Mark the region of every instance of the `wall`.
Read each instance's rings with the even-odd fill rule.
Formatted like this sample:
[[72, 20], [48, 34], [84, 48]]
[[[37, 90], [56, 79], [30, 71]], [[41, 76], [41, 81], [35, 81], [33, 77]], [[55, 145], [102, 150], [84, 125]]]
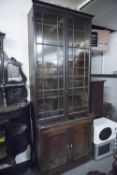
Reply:
[[[115, 70], [116, 72], [117, 70], [117, 32], [115, 32], [111, 34], [110, 47], [110, 49], [105, 53], [103, 63], [103, 71], [106, 75], [106, 73], [113, 74]], [[113, 111], [112, 115], [113, 119], [117, 121], [117, 78], [110, 78], [112, 79], [107, 79], [105, 83], [104, 94], [104, 100], [110, 102], [113, 106]]]
[[[104, 52], [102, 57], [100, 54], [92, 57], [92, 61], [91, 72], [94, 74], [98, 73], [101, 74], [113, 74], [115, 70], [116, 72], [117, 70], [117, 32], [112, 32], [110, 38], [109, 49], [105, 52]], [[116, 120], [117, 122], [117, 78], [102, 78], [105, 80], [104, 87], [104, 101], [112, 104], [112, 112], [111, 110], [112, 115], [112, 119]]]
[[[28, 58], [28, 30], [27, 19], [27, 15], [32, 5], [32, 4], [31, 0], [0, 0], [0, 31], [7, 34], [6, 35], [4, 42], [4, 50], [6, 54], [7, 54], [9, 58], [12, 57], [14, 57], [23, 64], [22, 67], [25, 74], [28, 80], [27, 82], [28, 92], [29, 90], [29, 68], [28, 63], [29, 65]], [[30, 98], [29, 96], [29, 92], [28, 94], [28, 98]]]

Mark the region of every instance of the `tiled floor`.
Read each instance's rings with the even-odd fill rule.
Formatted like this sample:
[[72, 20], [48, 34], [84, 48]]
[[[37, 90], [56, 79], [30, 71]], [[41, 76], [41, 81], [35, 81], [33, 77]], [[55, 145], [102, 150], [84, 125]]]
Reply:
[[[101, 160], [96, 161], [92, 160], [80, 166], [73, 169], [62, 174], [60, 175], [86, 175], [87, 173], [87, 172], [96, 170], [101, 171], [106, 173], [110, 172], [110, 171], [112, 168], [112, 164], [114, 160], [112, 156], [108, 156], [110, 157], [107, 157]], [[28, 169], [27, 172], [26, 172], [20, 175], [39, 175], [39, 173], [35, 173], [30, 169]]]
[[63, 175], [86, 175], [89, 171], [93, 171], [97, 170], [102, 172], [109, 173], [112, 168], [112, 164], [114, 160], [112, 156], [108, 157], [107, 157], [101, 160], [96, 161], [92, 160], [82, 165], [81, 166], [71, 170], [67, 172], [62, 174]]

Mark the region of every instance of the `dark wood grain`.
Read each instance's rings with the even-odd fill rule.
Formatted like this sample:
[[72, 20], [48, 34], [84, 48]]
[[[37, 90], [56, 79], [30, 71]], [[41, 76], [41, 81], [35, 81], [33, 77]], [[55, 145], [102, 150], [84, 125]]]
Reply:
[[[89, 115], [89, 103], [90, 65], [90, 38], [91, 20], [92, 16], [88, 15], [64, 8], [59, 7], [39, 1], [33, 1], [33, 5], [28, 15], [29, 41], [29, 58], [31, 99], [34, 111], [35, 135], [35, 154], [37, 167], [41, 174], [42, 175], [59, 175], [66, 170], [79, 165], [87, 160], [91, 158], [92, 118]], [[88, 41], [88, 46], [84, 40], [85, 36]], [[82, 50], [80, 47], [83, 39], [83, 45]], [[75, 35], [75, 37], [71, 35]]]
[[104, 81], [92, 81], [91, 84], [91, 98], [90, 96], [91, 104], [90, 102], [91, 106], [91, 112], [95, 117], [96, 118], [102, 117], [103, 115], [103, 102], [104, 88]]
[[73, 166], [79, 165], [84, 162], [90, 158], [91, 158], [91, 139], [88, 138], [90, 137], [92, 130], [92, 117], [88, 118], [90, 119], [82, 119], [69, 121], [62, 123], [64, 124], [59, 124], [56, 126], [51, 127], [44, 129], [37, 127], [37, 134], [38, 138], [37, 143], [37, 151], [38, 169], [40, 170], [41, 174], [50, 174], [53, 172], [59, 173], [67, 169], [69, 169]]

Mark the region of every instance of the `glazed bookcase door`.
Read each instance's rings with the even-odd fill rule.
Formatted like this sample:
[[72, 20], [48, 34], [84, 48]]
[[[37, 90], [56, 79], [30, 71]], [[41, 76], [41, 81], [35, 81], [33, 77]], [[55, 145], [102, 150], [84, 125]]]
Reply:
[[87, 113], [88, 111], [88, 103], [89, 95], [88, 97], [89, 91], [89, 76], [90, 64], [89, 60], [90, 46], [88, 38], [89, 38], [89, 25], [84, 18], [80, 18], [71, 17], [73, 18], [69, 18], [68, 23], [68, 78], [68, 112], [69, 114], [73, 114], [85, 112]]
[[38, 110], [38, 114], [39, 118], [42, 118], [55, 116], [62, 115], [64, 112], [64, 82], [64, 44], [63, 39], [64, 41], [63, 34], [63, 28], [64, 22], [63, 17], [62, 17], [58, 15], [48, 14], [41, 12], [43, 13], [38, 13], [38, 18], [35, 25], [36, 27], [36, 49], [37, 53], [36, 58], [37, 65], [36, 70], [36, 82], [38, 91], [37, 98]]

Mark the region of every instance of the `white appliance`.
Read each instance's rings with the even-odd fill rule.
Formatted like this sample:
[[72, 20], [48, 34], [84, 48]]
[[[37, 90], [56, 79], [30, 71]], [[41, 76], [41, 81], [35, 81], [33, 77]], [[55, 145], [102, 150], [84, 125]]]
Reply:
[[106, 157], [107, 156], [112, 155], [114, 151], [114, 145], [116, 141], [117, 140], [113, 139], [111, 140], [103, 142], [105, 143], [98, 144], [94, 144], [94, 158], [95, 160], [99, 160]]
[[117, 122], [115, 122], [107, 118], [103, 117], [102, 118], [96, 119], [94, 120], [93, 125], [93, 129], [94, 133], [93, 137], [94, 149], [94, 156], [95, 160], [98, 160], [105, 157], [105, 156], [110, 155], [113, 153], [114, 149], [114, 145], [116, 141], [117, 127]]

